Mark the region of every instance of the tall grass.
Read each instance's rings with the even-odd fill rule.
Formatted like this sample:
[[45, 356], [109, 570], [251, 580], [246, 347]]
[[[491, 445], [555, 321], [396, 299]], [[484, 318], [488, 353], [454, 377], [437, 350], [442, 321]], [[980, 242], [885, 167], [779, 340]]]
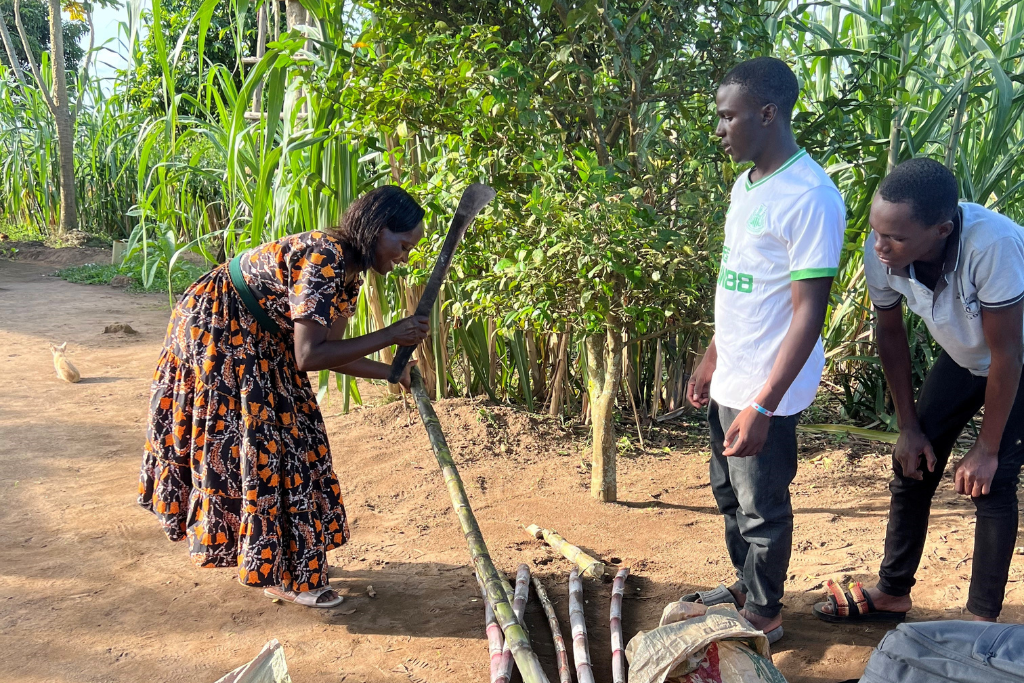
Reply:
[[[804, 110], [796, 117], [802, 140], [824, 164], [843, 192], [850, 214], [843, 263], [824, 332], [832, 379], [841, 385], [846, 417], [895, 429], [894, 411], [887, 401], [873, 343], [873, 321], [862, 268], [862, 247], [867, 234], [869, 206], [879, 182], [896, 162], [923, 155], [944, 162], [959, 179], [961, 198], [1005, 212], [1016, 220], [1024, 218], [1020, 197], [1021, 152], [1024, 146], [1024, 92], [1019, 83], [1022, 70], [1021, 39], [1024, 34], [1024, 8], [1017, 2], [939, 0], [927, 3], [864, 1], [802, 5], [787, 2], [763, 3], [768, 40], [795, 66], [804, 87]], [[913, 316], [907, 317], [918, 382], [926, 371], [935, 348], [924, 326]]]
[[[271, 40], [258, 64], [203, 65], [198, 91], [183, 91], [177, 78], [183, 39], [159, 34], [162, 0], [152, 0], [153, 29], [166, 107], [160, 116], [147, 117], [126, 104], [123, 80], [106, 96], [94, 82], [77, 124], [76, 165], [81, 225], [92, 232], [130, 240], [129, 254], [145, 287], [169, 284], [185, 253], [200, 254], [211, 266], [242, 250], [289, 233], [332, 227], [354, 198], [379, 183], [420, 184], [432, 160], [462, 153], [456, 141], [409, 134], [396, 141], [384, 132], [358, 140], [350, 132], [351, 115], [322, 83], [358, 88], [348, 81], [358, 11], [326, 0], [306, 2], [309, 20]], [[828, 170], [844, 194], [850, 214], [845, 251], [824, 333], [830, 365], [827, 380], [841, 398], [847, 420], [891, 429], [895, 423], [873, 348], [873, 320], [864, 284], [861, 252], [872, 194], [892, 163], [921, 154], [942, 160], [957, 172], [963, 197], [1023, 218], [1019, 197], [1024, 139], [1021, 45], [1024, 23], [1020, 2], [938, 0], [928, 3], [857, 0], [846, 3], [763, 2], [745, 40], [783, 57], [796, 69], [804, 90], [795, 122], [801, 141]], [[431, 337], [420, 347], [421, 370], [436, 396], [477, 395], [520, 404], [530, 410], [587, 419], [585, 348], [581, 331], [559, 325], [531, 326], [513, 322], [520, 316], [482, 315], [473, 300], [473, 269], [454, 272], [431, 316]], [[38, 91], [21, 86], [0, 66], [0, 219], [32, 225], [44, 233], [58, 223], [56, 136]], [[698, 326], [666, 330], [641, 318], [628, 330], [621, 410], [640, 421], [682, 408], [685, 381], [702, 341]], [[349, 333], [361, 334], [393, 323], [412, 309], [455, 205], [458, 187], [427, 197], [427, 246], [408, 268], [386, 278], [370, 274]], [[232, 11], [237, 26], [266, 2], [225, 4], [209, 0], [202, 5], [187, 29], [202, 38], [214, 12]], [[935, 350], [920, 322], [909, 318], [918, 378]], [[136, 60], [143, 3], [134, 0], [124, 33]], [[332, 386], [345, 407], [361, 398], [351, 378], [339, 377]], [[475, 228], [485, 235], [489, 215], [484, 214]], [[665, 125], [698, 126], [666, 116]], [[240, 81], [229, 69], [243, 68]], [[322, 376], [321, 392], [332, 385]]]

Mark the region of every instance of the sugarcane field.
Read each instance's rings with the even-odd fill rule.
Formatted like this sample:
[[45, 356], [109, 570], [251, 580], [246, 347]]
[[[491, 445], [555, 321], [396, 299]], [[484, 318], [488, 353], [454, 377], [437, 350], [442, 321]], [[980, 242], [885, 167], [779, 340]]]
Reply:
[[1024, 683], [1024, 540], [1019, 521], [1024, 424], [1024, 0], [795, 2], [790, 0], [477, 0], [0, 0], [0, 683], [307, 683]]

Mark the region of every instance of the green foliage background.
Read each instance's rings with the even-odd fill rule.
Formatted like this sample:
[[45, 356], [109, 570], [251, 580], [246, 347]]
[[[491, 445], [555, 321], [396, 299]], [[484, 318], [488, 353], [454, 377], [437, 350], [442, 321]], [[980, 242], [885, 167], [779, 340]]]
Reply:
[[[714, 86], [732, 64], [751, 55], [775, 54], [792, 65], [804, 88], [794, 124], [800, 141], [836, 180], [850, 208], [846, 246], [824, 334], [830, 363], [825, 385], [837, 399], [836, 418], [887, 430], [896, 427], [872, 344], [872, 324], [860, 261], [869, 201], [890, 165], [918, 154], [940, 159], [957, 172], [963, 196], [1019, 218], [1024, 114], [1023, 16], [1020, 2], [860, 0], [848, 3], [501, 0], [466, 2], [307, 0], [308, 20], [272, 41], [258, 64], [242, 64], [241, 57], [254, 54], [253, 27], [260, 4], [154, 0], [136, 20], [150, 23], [149, 37], [133, 46], [133, 63], [108, 95], [97, 90], [80, 116], [76, 164], [81, 221], [93, 233], [131, 239], [131, 257], [145, 286], [169, 284], [185, 253], [196, 253], [213, 265], [236, 251], [291, 232], [332, 226], [357, 194], [382, 183], [404, 184], [428, 207], [428, 240], [408, 268], [386, 279], [370, 277], [353, 332], [373, 330], [404, 314], [426, 275], [463, 186], [480, 179], [497, 187], [500, 198], [476, 223], [433, 318], [434, 334], [420, 351], [436, 394], [479, 393], [584, 420], [589, 411], [587, 338], [624, 339], [619, 408], [645, 417], [678, 407], [682, 382], [710, 331], [713, 292], [727, 192], [739, 171], [716, 150], [713, 102]], [[0, 71], [0, 215], [45, 233], [56, 226], [55, 139], [37, 93], [17, 89], [8, 71]], [[935, 348], [917, 319], [909, 319], [918, 379]]]
[[[38, 65], [43, 53], [49, 50], [50, 44], [48, 5], [44, 0], [22, 0], [21, 6], [22, 20], [30, 42], [31, 52]], [[85, 49], [78, 41], [88, 42], [88, 26], [84, 21], [65, 21], [63, 35], [65, 51], [65, 63], [67, 70], [74, 72], [78, 70], [85, 54]], [[4, 20], [14, 41], [19, 61], [23, 68], [29, 68], [24, 47], [17, 35], [14, 18], [14, 0], [0, 0], [0, 19]], [[0, 64], [10, 66], [6, 50], [0, 49]]]

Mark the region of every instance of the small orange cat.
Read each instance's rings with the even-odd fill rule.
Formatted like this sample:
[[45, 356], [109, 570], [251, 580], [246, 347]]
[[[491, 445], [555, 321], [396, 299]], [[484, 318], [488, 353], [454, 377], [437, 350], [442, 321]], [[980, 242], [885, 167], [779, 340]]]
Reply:
[[58, 378], [71, 383], [76, 383], [81, 380], [81, 376], [78, 370], [66, 357], [66, 350], [67, 342], [58, 346], [50, 343], [50, 348], [53, 355], [53, 359], [54, 365]]

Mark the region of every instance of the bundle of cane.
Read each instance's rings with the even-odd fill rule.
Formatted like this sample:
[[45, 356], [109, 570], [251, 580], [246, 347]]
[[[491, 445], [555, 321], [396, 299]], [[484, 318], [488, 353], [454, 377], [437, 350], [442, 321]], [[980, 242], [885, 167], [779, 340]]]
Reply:
[[625, 663], [621, 620], [622, 614], [622, 604], [625, 582], [629, 572], [629, 568], [620, 568], [613, 581], [610, 611], [610, 628], [612, 652], [612, 671], [613, 683], [625, 683]]
[[567, 653], [556, 612], [542, 583], [535, 575], [532, 582], [549, 623], [555, 648], [559, 675], [559, 683], [572, 683], [571, 671]]
[[[530, 570], [526, 564], [521, 564], [517, 571], [516, 583], [513, 595], [512, 606], [513, 610], [528, 639], [529, 635], [523, 622], [528, 596], [530, 581]], [[503, 654], [500, 671], [503, 681], [511, 678], [514, 662], [510, 651], [506, 650]]]
[[438, 419], [425, 388], [422, 376], [414, 367], [411, 373], [411, 391], [449, 493], [453, 507], [457, 515], [477, 573], [482, 579], [486, 589], [487, 599], [500, 626], [525, 683], [548, 683], [548, 679], [530, 645], [529, 638], [512, 609], [497, 571], [494, 566], [472, 510], [463, 483], [453, 460]]
[[542, 528], [537, 525], [531, 525], [525, 528], [528, 533], [538, 539], [542, 539], [550, 546], [576, 565], [584, 576], [595, 578], [604, 576], [605, 567], [604, 563], [588, 554], [578, 547], [568, 542], [556, 532], [551, 530]]
[[569, 578], [569, 607], [570, 621], [573, 640], [573, 651], [578, 683], [595, 683], [590, 659], [583, 605], [583, 589], [578, 570], [574, 568], [571, 572]]
[[504, 640], [501, 629], [497, 622], [492, 609], [487, 599], [486, 589], [481, 578], [477, 574], [477, 579], [483, 596], [485, 609], [485, 628], [488, 640], [488, 646], [490, 658], [490, 683], [508, 683], [508, 679], [501, 675], [501, 663], [504, 646]]

